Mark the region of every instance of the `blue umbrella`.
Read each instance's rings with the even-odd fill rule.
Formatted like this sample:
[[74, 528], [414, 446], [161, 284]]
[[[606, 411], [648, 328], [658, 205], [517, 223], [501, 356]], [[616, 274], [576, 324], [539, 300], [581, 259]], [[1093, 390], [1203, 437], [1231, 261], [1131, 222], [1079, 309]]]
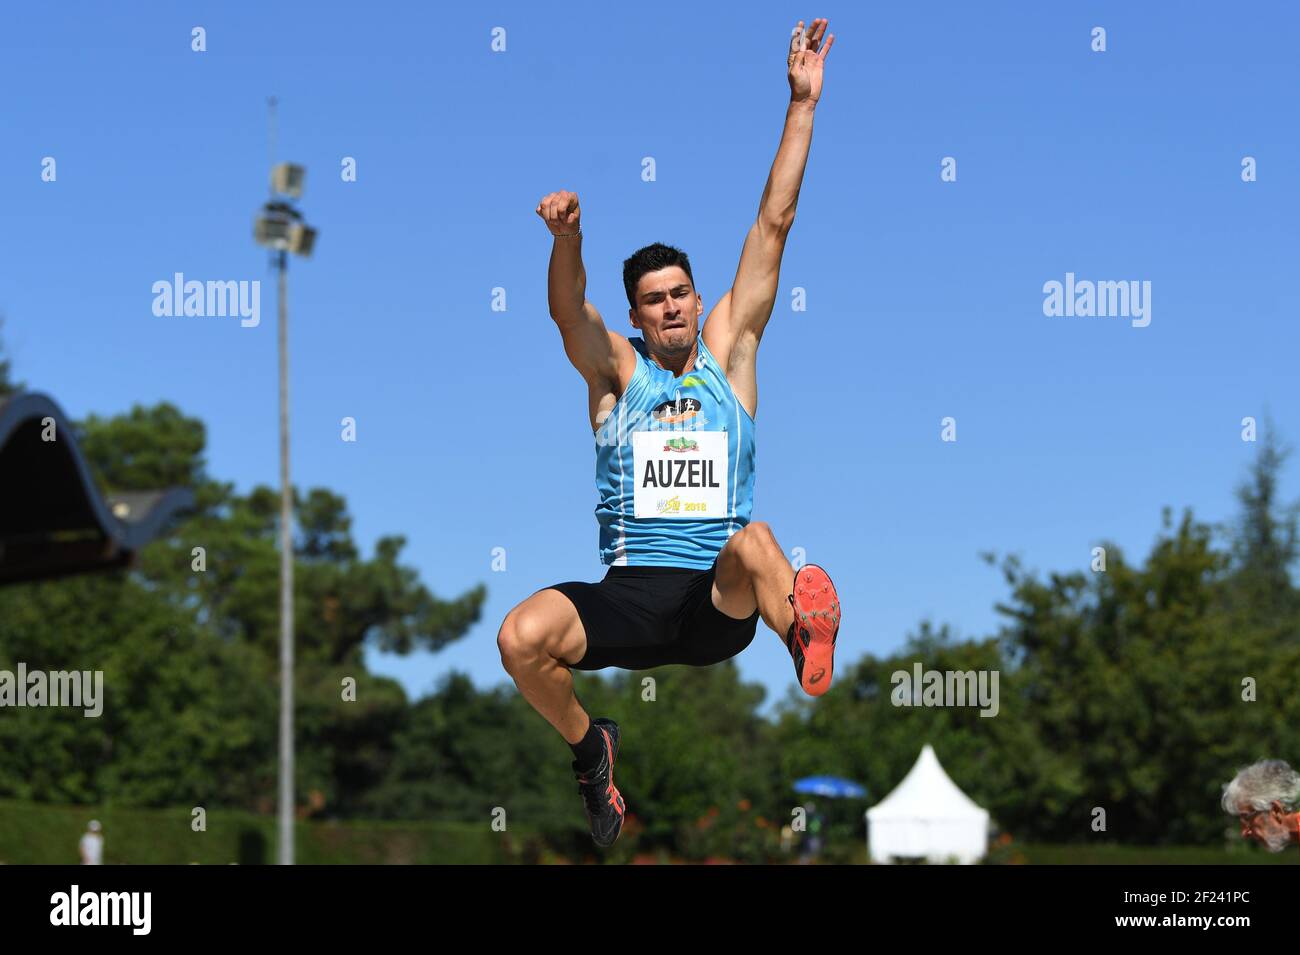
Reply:
[[797, 780], [793, 787], [796, 792], [812, 794], [835, 798], [859, 798], [867, 795], [865, 788], [849, 780], [831, 776], [815, 776]]

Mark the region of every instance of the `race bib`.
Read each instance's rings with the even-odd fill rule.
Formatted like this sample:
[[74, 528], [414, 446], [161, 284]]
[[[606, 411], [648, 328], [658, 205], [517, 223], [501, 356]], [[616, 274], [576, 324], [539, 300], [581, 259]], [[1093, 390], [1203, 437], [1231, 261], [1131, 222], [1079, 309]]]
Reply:
[[703, 519], [728, 517], [728, 481], [730, 476], [727, 433], [720, 431], [694, 431], [660, 430], [632, 432], [634, 472], [634, 517], [639, 518], [676, 518]]

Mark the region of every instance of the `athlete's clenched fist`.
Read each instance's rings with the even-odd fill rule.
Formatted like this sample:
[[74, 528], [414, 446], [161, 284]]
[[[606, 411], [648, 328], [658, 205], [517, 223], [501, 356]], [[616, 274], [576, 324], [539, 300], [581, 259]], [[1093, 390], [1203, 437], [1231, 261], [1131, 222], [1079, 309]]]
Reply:
[[536, 211], [546, 224], [549, 231], [555, 236], [577, 234], [580, 230], [580, 211], [578, 198], [575, 193], [564, 190], [548, 194], [541, 200]]

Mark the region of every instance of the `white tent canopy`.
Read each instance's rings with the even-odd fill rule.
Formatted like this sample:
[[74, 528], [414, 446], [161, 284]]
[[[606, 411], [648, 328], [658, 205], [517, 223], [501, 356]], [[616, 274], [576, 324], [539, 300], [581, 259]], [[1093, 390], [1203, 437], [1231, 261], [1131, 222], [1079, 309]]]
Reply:
[[954, 859], [964, 864], [975, 863], [984, 856], [987, 846], [989, 814], [968, 797], [950, 778], [942, 767], [931, 745], [927, 743], [907, 775], [880, 803], [866, 811], [869, 848], [872, 862], [888, 862], [895, 858], [923, 858], [939, 864]]

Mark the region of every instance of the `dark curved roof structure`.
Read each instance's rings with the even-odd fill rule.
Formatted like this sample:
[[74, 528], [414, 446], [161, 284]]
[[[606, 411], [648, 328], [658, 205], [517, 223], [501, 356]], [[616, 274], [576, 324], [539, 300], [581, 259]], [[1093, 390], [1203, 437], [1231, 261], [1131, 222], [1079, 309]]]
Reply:
[[[130, 565], [138, 551], [161, 532], [170, 518], [193, 506], [193, 492], [185, 488], [127, 492], [104, 497], [96, 487], [89, 466], [75, 440], [73, 426], [53, 400], [41, 393], [27, 392], [0, 398], [0, 585], [106, 570]], [[42, 440], [46, 419], [54, 421], [56, 441]]]

